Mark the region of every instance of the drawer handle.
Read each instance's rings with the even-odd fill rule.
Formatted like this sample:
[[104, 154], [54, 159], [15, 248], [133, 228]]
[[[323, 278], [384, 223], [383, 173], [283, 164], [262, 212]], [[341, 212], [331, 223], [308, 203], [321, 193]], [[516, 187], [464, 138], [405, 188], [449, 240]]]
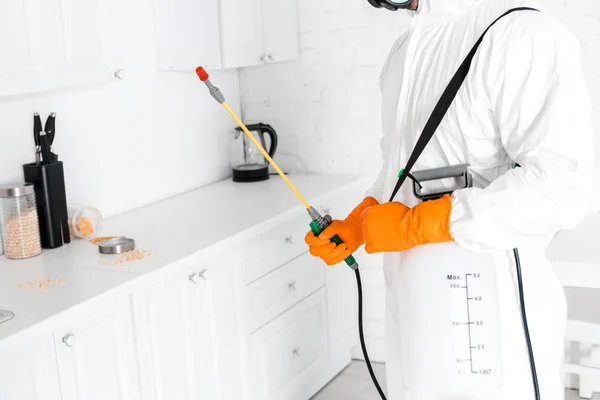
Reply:
[[207, 272], [209, 272], [205, 269], [204, 269], [202, 270], [198, 273], [198, 276], [203, 280], [207, 280]]
[[285, 242], [288, 244], [293, 244], [293, 238], [292, 236], [288, 236], [285, 238]]
[[289, 283], [288, 286], [289, 289], [295, 291], [296, 289], [296, 281], [293, 281]]
[[62, 338], [62, 342], [68, 347], [73, 347], [73, 346], [75, 343], [75, 336], [72, 334], [67, 334]]
[[300, 355], [300, 349], [298, 348], [293, 349], [293, 352], [292, 352], [295, 357], [299, 357]]

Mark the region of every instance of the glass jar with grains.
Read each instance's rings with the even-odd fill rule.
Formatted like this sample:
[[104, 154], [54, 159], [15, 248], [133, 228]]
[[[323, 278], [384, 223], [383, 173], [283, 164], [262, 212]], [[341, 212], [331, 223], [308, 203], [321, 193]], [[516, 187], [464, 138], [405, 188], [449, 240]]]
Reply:
[[16, 183], [17, 184], [0, 185], [0, 217], [4, 246], [5, 256], [10, 259], [23, 259], [33, 257], [39, 255], [42, 251], [38, 217], [34, 187], [32, 184]]
[[95, 237], [100, 229], [103, 217], [99, 210], [93, 207], [85, 206], [86, 207], [72, 206], [68, 206], [68, 214], [69, 228], [71, 235], [77, 238], [84, 239]]

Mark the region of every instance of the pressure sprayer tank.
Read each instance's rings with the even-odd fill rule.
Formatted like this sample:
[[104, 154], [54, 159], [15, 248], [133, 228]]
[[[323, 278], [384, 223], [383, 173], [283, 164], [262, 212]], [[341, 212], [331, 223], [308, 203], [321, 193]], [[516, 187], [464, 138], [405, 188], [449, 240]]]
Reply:
[[401, 342], [404, 383], [413, 400], [489, 400], [498, 392], [502, 385], [501, 335], [496, 273], [491, 255], [473, 253], [453, 243], [424, 245], [403, 253], [400, 269], [398, 295], [401, 329]]

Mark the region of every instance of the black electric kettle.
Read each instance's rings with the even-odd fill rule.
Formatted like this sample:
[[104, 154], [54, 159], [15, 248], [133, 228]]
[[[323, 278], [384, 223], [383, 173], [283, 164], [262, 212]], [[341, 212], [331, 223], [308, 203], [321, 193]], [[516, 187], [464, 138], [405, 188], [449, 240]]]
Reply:
[[[230, 151], [230, 161], [233, 172], [233, 182], [252, 182], [263, 181], [269, 179], [269, 165], [266, 159], [254, 144], [247, 136], [238, 126], [233, 133]], [[273, 158], [277, 149], [278, 139], [275, 130], [268, 124], [259, 123], [246, 126], [256, 140], [265, 148], [271, 158]], [[268, 148], [265, 141], [265, 133], [270, 137], [270, 145]]]

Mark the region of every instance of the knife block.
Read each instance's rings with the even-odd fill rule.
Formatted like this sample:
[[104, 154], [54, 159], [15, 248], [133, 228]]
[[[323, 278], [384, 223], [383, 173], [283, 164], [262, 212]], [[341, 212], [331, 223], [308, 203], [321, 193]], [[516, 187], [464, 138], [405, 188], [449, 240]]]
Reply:
[[60, 247], [64, 244], [70, 243], [70, 236], [68, 222], [68, 215], [64, 175], [63, 162], [57, 162], [51, 164], [38, 166], [34, 163], [23, 165], [24, 176], [25, 182], [34, 184], [36, 197], [42, 247], [46, 249], [52, 249]]

